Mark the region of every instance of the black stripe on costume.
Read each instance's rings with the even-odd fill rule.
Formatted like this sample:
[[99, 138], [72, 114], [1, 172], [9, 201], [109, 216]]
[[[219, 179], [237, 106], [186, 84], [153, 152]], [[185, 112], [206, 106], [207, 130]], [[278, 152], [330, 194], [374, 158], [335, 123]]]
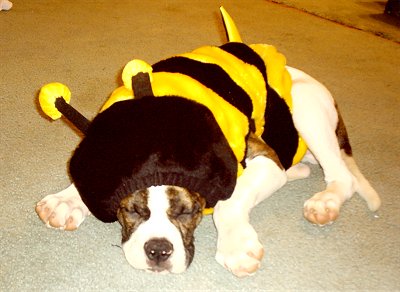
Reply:
[[267, 75], [266, 66], [263, 60], [262, 59], [255, 51], [245, 44], [241, 43], [233, 42], [229, 42], [219, 47], [223, 50], [233, 55], [244, 62], [251, 65], [255, 66], [260, 72], [263, 76], [264, 78], [265, 84], [268, 84], [268, 80]]
[[253, 105], [250, 97], [240, 86], [236, 84], [224, 70], [219, 66], [215, 64], [204, 63], [184, 57], [173, 57], [159, 62], [153, 65], [153, 72], [161, 72], [180, 73], [188, 76], [196, 80], [208, 88], [212, 90], [236, 108], [250, 119], [253, 111]]
[[291, 166], [298, 147], [299, 135], [294, 125], [291, 113], [287, 104], [277, 93], [274, 89], [268, 87], [268, 95], [265, 116], [265, 122], [264, 131], [262, 135], [263, 140], [276, 152], [283, 167], [287, 169]]

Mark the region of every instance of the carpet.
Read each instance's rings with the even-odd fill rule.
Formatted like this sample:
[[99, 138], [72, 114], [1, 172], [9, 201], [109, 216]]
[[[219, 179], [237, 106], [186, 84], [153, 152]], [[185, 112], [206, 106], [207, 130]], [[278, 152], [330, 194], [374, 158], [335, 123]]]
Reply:
[[311, 14], [351, 27], [371, 33], [396, 42], [400, 44], [400, 19], [384, 14], [385, 5], [387, 1], [367, 0], [362, 1], [344, 0], [331, 1], [329, 0], [322, 0], [318, 1], [312, 0], [267, 0], [270, 2], [280, 3]]
[[[400, 291], [400, 203], [398, 197], [400, 169], [399, 147], [400, 143], [399, 86], [400, 48], [397, 43], [290, 8], [263, 0], [207, 0], [201, 1], [175, 0], [153, 1], [125, 0], [118, 1], [94, 0], [81, 1], [45, 0], [26, 1], [14, 0], [12, 10], [0, 11], [0, 291], [345, 291]], [[226, 40], [218, 9], [221, 2], [236, 21], [244, 42], [274, 44], [287, 58], [289, 64], [307, 72], [325, 84], [336, 98], [347, 126], [356, 159], [364, 174], [381, 195], [383, 204], [378, 214], [372, 214], [357, 194], [343, 206], [340, 216], [334, 224], [320, 228], [310, 224], [302, 217], [302, 205], [311, 195], [324, 187], [322, 170], [313, 165], [310, 179], [291, 182], [254, 209], [250, 220], [266, 250], [261, 268], [254, 276], [243, 279], [234, 277], [215, 261], [216, 233], [211, 216], [205, 217], [196, 232], [196, 252], [193, 263], [185, 273], [178, 275], [156, 275], [134, 270], [126, 261], [120, 247], [120, 228], [118, 223], [105, 224], [90, 216], [74, 233], [47, 229], [34, 212], [35, 203], [48, 194], [57, 192], [69, 185], [67, 164], [72, 152], [82, 137], [63, 120], [52, 122], [41, 114], [37, 106], [37, 96], [41, 85], [56, 81], [66, 84], [72, 91], [72, 105], [88, 118], [93, 118], [110, 93], [120, 84], [120, 70], [130, 59], [139, 58], [151, 63], [176, 53], [186, 52], [206, 44], [220, 45]]]

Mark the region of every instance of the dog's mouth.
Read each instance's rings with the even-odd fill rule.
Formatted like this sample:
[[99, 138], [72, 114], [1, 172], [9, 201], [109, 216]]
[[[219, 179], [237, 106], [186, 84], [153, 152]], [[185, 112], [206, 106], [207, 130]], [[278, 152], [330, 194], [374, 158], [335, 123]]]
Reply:
[[146, 270], [146, 271], [150, 273], [163, 274], [167, 274], [171, 273], [171, 272], [170, 268], [166, 269], [168, 268], [163, 268], [159, 267], [155, 266], [157, 267], [151, 267]]

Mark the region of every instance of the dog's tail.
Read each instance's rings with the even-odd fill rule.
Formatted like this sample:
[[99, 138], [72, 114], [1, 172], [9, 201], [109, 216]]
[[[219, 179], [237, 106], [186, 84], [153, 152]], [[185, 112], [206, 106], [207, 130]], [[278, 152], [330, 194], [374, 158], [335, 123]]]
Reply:
[[69, 104], [71, 96], [71, 92], [66, 85], [59, 83], [49, 83], [42, 87], [39, 94], [39, 103], [44, 113], [54, 120], [60, 119], [63, 115], [77, 127], [82, 133], [86, 134], [88, 128], [91, 122], [81, 114]]
[[220, 10], [223, 20], [223, 24], [224, 22], [225, 29], [227, 36], [229, 42], [242, 42], [240, 35], [236, 26], [233, 20], [223, 6], [222, 7], [221, 5]]
[[344, 161], [346, 165], [355, 178], [355, 190], [367, 203], [370, 210], [374, 212], [378, 210], [381, 204], [381, 201], [379, 196], [375, 189], [371, 185], [361, 172], [358, 167], [352, 155], [348, 155], [343, 149], [341, 153]]

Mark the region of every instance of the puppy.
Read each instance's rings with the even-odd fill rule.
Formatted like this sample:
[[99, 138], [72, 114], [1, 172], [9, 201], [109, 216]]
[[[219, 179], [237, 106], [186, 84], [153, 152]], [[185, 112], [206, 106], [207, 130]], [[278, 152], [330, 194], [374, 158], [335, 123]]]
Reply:
[[219, 47], [204, 47], [189, 53], [164, 60], [151, 66], [137, 61], [128, 64], [126, 68], [142, 71], [123, 75], [124, 87], [112, 96], [95, 119], [85, 127], [86, 136], [75, 152], [70, 163], [70, 172], [73, 184], [61, 192], [47, 196], [37, 204], [36, 211], [43, 222], [50, 227], [66, 230], [75, 230], [91, 212], [103, 222], [119, 221], [122, 227], [122, 245], [127, 261], [135, 268], [158, 273], [183, 273], [194, 258], [194, 231], [200, 222], [205, 208], [213, 207], [213, 217], [218, 234], [216, 261], [238, 277], [250, 275], [258, 269], [264, 253], [255, 231], [249, 222], [249, 215], [252, 208], [271, 195], [288, 181], [308, 177], [310, 169], [304, 162], [318, 162], [323, 169], [327, 188], [313, 196], [304, 203], [304, 217], [313, 224], [324, 225], [335, 221], [344, 202], [357, 192], [367, 201], [370, 210], [375, 211], [381, 206], [379, 196], [360, 172], [354, 160], [345, 125], [332, 96], [322, 84], [302, 71], [285, 65], [285, 59], [271, 46], [261, 44], [248, 46], [242, 43], [235, 25], [223, 7], [222, 12], [230, 43]]

